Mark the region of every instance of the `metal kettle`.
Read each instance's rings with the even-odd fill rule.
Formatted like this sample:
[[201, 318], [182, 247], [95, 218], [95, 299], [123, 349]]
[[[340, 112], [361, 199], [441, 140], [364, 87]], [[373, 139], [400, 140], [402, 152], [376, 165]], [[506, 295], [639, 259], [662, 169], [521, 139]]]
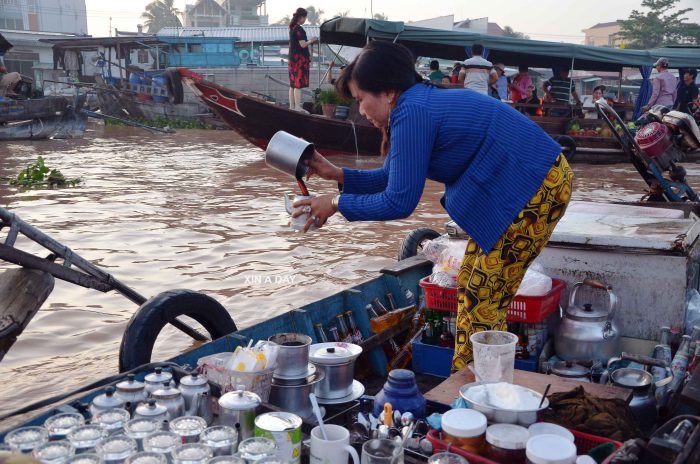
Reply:
[[239, 385], [236, 391], [228, 392], [223, 395], [219, 398], [219, 420], [221, 425], [226, 425], [235, 428], [236, 424], [240, 426], [239, 433], [239, 441], [248, 438], [255, 436], [255, 429], [254, 422], [256, 415], [256, 410], [262, 401], [259, 395], [249, 391], [245, 391], [245, 385]]
[[[572, 289], [568, 307], [562, 317], [559, 328], [555, 336], [555, 349], [557, 356], [568, 361], [599, 361], [605, 364], [608, 359], [620, 354], [620, 334], [614, 320], [615, 312], [618, 300], [612, 291], [612, 287], [602, 282], [591, 279], [586, 279], [582, 282], [576, 283]], [[607, 292], [608, 309], [596, 308], [590, 303], [576, 305], [576, 294], [583, 285]]]

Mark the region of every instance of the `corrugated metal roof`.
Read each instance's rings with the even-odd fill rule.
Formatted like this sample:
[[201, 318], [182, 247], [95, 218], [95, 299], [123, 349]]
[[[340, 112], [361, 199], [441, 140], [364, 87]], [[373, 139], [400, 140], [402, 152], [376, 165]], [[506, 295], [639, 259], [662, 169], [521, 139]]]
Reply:
[[[184, 27], [180, 28], [172, 27], [167, 27], [160, 30], [157, 34], [158, 37], [191, 37], [195, 36], [225, 38], [236, 38], [240, 41], [245, 42], [272, 43], [287, 42], [289, 39], [289, 28], [286, 26], [259, 26], [257, 27]], [[319, 26], [305, 25], [304, 28], [309, 38], [319, 36], [320, 30]]]

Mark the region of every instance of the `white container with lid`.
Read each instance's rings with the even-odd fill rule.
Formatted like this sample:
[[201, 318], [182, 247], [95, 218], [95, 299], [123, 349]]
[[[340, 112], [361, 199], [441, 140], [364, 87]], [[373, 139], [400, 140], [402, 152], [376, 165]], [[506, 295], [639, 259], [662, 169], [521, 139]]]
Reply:
[[511, 424], [495, 424], [490, 426], [486, 430], [486, 441], [490, 444], [494, 445], [500, 448], [511, 450], [516, 450], [525, 449], [527, 442], [530, 438], [530, 434], [526, 428], [522, 426]]
[[447, 411], [442, 417], [442, 428], [444, 432], [455, 437], [464, 437], [466, 438], [478, 436], [484, 434], [487, 428], [487, 421], [485, 415], [478, 411], [471, 409], [460, 408]]
[[343, 364], [357, 359], [363, 351], [361, 346], [354, 344], [339, 342], [326, 342], [311, 345], [309, 358], [312, 363], [323, 365], [332, 365]]
[[532, 424], [528, 428], [531, 437], [536, 435], [549, 434], [562, 436], [572, 442], [575, 442], [575, 437], [570, 431], [563, 427], [554, 423], [542, 422]]
[[530, 438], [527, 443], [526, 448], [526, 452], [527, 462], [531, 464], [575, 464], [577, 456], [576, 446], [570, 441], [562, 436], [549, 434], [542, 434]]

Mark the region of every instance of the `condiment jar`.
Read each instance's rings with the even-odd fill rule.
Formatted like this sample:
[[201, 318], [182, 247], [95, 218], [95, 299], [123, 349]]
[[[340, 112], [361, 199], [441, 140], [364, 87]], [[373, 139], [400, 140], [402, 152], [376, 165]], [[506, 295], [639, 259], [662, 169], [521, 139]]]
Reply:
[[442, 415], [442, 422], [443, 438], [446, 442], [475, 454], [483, 454], [485, 446], [485, 434], [487, 427], [487, 421], [485, 415], [478, 411], [471, 409], [458, 408], [450, 410]]
[[75, 454], [94, 453], [97, 445], [101, 443], [107, 436], [107, 432], [99, 425], [95, 424], [89, 424], [74, 428], [67, 436], [68, 439], [75, 449]]
[[577, 450], [575, 444], [562, 436], [549, 434], [542, 434], [530, 438], [527, 443], [526, 448], [526, 462], [529, 464], [575, 464], [577, 456]]
[[546, 434], [559, 435], [567, 439], [573, 443], [575, 439], [574, 435], [567, 429], [557, 424], [546, 422], [539, 422], [532, 424], [528, 427], [528, 431], [531, 437], [538, 435]]
[[93, 417], [100, 411], [117, 408], [123, 408], [124, 402], [119, 396], [115, 396], [115, 388], [110, 386], [105, 389], [105, 393], [96, 396], [92, 401], [89, 408], [90, 412]]
[[132, 405], [136, 405], [147, 400], [147, 395], [145, 383], [135, 380], [135, 374], [128, 374], [127, 379], [116, 384], [116, 395], [120, 397], [124, 403], [130, 402]]
[[53, 441], [65, 438], [70, 431], [79, 426], [84, 425], [85, 421], [84, 417], [78, 413], [61, 413], [52, 416], [46, 419], [43, 426], [49, 431], [49, 439]]
[[169, 385], [172, 381], [172, 373], [163, 370], [159, 367], [154, 369], [154, 372], [150, 373], [145, 376], [145, 388], [146, 392], [150, 394], [157, 390], [161, 389], [166, 381]]
[[181, 378], [179, 387], [185, 402], [185, 409], [190, 411], [197, 394], [204, 395], [197, 411], [193, 411], [195, 415], [201, 416], [209, 425], [213, 420], [211, 389], [205, 376], [195, 373]]
[[508, 424], [495, 424], [488, 427], [486, 431], [486, 456], [491, 459], [497, 462], [506, 462], [514, 464], [524, 464], [526, 459], [526, 445], [530, 436], [528, 430], [524, 427], [518, 425]]
[[155, 399], [149, 399], [147, 403], [141, 404], [137, 407], [134, 413], [134, 418], [143, 418], [155, 420], [162, 422], [170, 420], [170, 415], [166, 406], [164, 405], [157, 404]]
[[222, 425], [227, 425], [235, 428], [236, 424], [240, 425], [238, 440], [244, 440], [255, 435], [255, 427], [254, 422], [256, 415], [256, 410], [261, 402], [261, 398], [256, 394], [245, 390], [245, 386], [239, 385], [236, 391], [226, 393], [219, 398], [219, 423]]

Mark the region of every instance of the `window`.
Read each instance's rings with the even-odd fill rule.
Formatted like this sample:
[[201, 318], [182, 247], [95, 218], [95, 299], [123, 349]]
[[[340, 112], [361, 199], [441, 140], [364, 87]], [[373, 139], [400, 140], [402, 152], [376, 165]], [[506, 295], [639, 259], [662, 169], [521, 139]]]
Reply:
[[139, 49], [137, 52], [137, 62], [141, 64], [142, 63], [148, 63], [149, 61], [149, 55], [148, 50], [144, 49]]
[[202, 44], [196, 44], [192, 43], [187, 45], [187, 51], [190, 53], [202, 53]]
[[24, 30], [24, 24], [22, 18], [14, 18], [0, 17], [0, 29], [20, 30]]

